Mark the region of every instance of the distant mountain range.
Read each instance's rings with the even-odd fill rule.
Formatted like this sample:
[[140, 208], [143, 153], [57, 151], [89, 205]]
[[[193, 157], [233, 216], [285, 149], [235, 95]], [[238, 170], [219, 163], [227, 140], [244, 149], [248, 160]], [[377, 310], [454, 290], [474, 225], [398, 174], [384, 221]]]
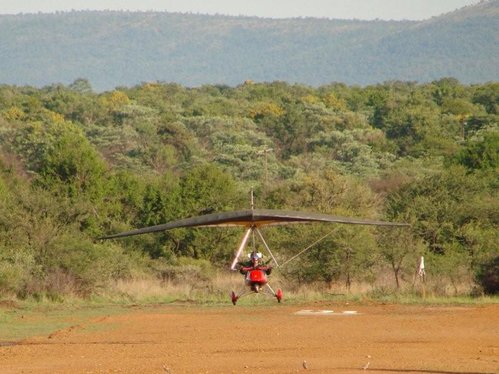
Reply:
[[499, 76], [499, 0], [487, 1], [423, 21], [382, 21], [336, 20], [308, 18], [275, 19], [153, 12], [82, 11], [48, 14], [0, 15], [0, 84], [8, 84], [41, 86], [56, 83], [68, 84], [79, 78], [87, 78], [96, 90], [112, 89], [117, 86], [130, 86], [146, 81], [176, 82], [188, 86], [208, 84], [238, 85], [246, 80], [261, 81], [279, 80], [316, 86], [336, 82], [362, 85], [394, 80], [426, 82], [444, 77], [454, 77], [465, 83], [497, 81]]

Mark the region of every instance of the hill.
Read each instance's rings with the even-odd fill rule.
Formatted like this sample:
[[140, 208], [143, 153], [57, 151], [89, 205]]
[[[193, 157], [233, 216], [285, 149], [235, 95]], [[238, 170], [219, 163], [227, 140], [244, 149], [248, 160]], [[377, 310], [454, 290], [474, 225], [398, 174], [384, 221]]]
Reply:
[[368, 84], [391, 80], [429, 81], [452, 75], [465, 84], [495, 80], [499, 77], [498, 59], [499, 49], [496, 38], [499, 33], [499, 0], [485, 2], [424, 21], [373, 21], [317, 19], [311, 18], [274, 20], [251, 17], [214, 16], [178, 13], [89, 11], [49, 14], [0, 15], [0, 33], [2, 37], [0, 60], [0, 83], [42, 86], [56, 82], [69, 83], [80, 77], [89, 79], [97, 90], [109, 89], [122, 85], [133, 85], [145, 81], [175, 82], [189, 86], [208, 84], [236, 85], [248, 79], [256, 81], [273, 81], [278, 80], [316, 85], [339, 81], [349, 84]]

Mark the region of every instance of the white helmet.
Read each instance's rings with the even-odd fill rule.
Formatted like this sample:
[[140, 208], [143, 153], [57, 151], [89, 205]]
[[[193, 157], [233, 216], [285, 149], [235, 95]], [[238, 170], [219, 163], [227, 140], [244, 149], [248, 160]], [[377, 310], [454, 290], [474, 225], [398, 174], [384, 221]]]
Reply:
[[253, 260], [253, 259], [258, 260], [262, 258], [263, 256], [261, 252], [253, 252], [249, 254], [248, 253], [248, 257]]

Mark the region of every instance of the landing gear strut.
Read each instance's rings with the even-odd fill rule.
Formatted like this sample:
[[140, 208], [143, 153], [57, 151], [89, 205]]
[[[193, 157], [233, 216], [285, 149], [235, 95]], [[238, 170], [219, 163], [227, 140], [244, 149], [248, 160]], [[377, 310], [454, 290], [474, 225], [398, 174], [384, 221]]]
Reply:
[[[233, 305], [236, 305], [237, 302], [240, 298], [249, 294], [255, 293], [259, 293], [260, 289], [258, 285], [256, 290], [252, 288], [253, 289], [249, 292], [245, 292], [239, 295], [237, 295], [233, 290], [230, 295], [231, 299]], [[260, 292], [263, 294], [267, 296], [274, 296], [280, 304], [283, 297], [283, 293], [281, 289], [280, 288], [275, 292], [267, 283], [266, 287], [267, 286], [271, 292], [271, 294], [267, 292]]]

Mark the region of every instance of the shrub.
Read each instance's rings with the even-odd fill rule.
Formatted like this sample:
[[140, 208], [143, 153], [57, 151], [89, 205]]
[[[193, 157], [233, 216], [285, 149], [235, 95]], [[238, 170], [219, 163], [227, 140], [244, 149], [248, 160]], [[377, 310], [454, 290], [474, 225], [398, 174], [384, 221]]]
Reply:
[[489, 294], [499, 294], [499, 256], [497, 256], [481, 263], [475, 273], [475, 279], [478, 284], [483, 288], [484, 293]]

